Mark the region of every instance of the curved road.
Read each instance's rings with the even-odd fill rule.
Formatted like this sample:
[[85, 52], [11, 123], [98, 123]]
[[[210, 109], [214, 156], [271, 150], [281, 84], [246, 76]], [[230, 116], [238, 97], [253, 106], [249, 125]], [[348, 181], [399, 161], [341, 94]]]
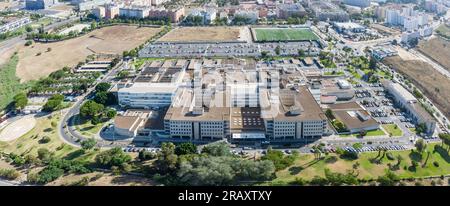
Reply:
[[83, 140], [88, 138], [79, 134], [72, 126], [72, 119], [75, 115], [79, 113], [81, 105], [86, 99], [86, 97], [90, 95], [93, 91], [98, 83], [105, 82], [110, 82], [115, 76], [121, 67], [122, 63], [123, 62], [119, 62], [116, 67], [112, 69], [102, 77], [102, 79], [96, 81], [94, 85], [88, 89], [86, 93], [79, 97], [76, 103], [66, 112], [61, 120], [58, 124], [58, 132], [60, 137], [64, 142], [68, 144], [76, 147], [80, 147], [79, 140]]

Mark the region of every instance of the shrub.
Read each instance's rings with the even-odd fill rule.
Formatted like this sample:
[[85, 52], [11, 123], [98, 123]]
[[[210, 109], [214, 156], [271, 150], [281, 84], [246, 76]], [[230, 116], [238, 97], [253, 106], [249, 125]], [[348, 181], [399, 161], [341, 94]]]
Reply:
[[43, 161], [49, 161], [51, 158], [52, 154], [48, 149], [44, 148], [40, 148], [40, 150], [39, 148], [37, 152], [38, 154], [38, 158]]
[[387, 154], [386, 152], [386, 157], [390, 160], [394, 160], [395, 158], [392, 153], [388, 152]]
[[10, 180], [14, 180], [18, 178], [20, 175], [21, 174], [14, 169], [0, 169], [0, 177]]
[[25, 44], [25, 46], [30, 46], [33, 42], [30, 40], [28, 40]]
[[298, 177], [296, 177], [295, 180], [294, 180], [288, 184], [299, 186], [307, 185], [306, 184], [307, 182], [303, 179]]
[[138, 157], [140, 161], [143, 161], [152, 159], [156, 158], [156, 154], [145, 150], [141, 150], [143, 151], [140, 151]]
[[433, 164], [435, 167], [439, 167], [439, 163], [435, 161], [434, 160]]
[[37, 178], [36, 183], [45, 184], [51, 182], [55, 180], [64, 174], [64, 170], [54, 166], [48, 166], [38, 173], [38, 177]]
[[42, 137], [39, 141], [39, 143], [44, 144], [49, 143], [51, 141], [50, 137], [46, 136]]

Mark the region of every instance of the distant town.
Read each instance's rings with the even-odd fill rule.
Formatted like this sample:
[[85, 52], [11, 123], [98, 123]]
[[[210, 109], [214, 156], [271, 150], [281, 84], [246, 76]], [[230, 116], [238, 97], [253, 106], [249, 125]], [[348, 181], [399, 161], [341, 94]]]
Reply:
[[0, 5], [0, 185], [216, 185], [300, 185], [429, 186], [449, 186], [450, 108], [450, 1], [446, 0], [280, 0], [77, 0], [67, 1], [47, 0], [1, 0]]

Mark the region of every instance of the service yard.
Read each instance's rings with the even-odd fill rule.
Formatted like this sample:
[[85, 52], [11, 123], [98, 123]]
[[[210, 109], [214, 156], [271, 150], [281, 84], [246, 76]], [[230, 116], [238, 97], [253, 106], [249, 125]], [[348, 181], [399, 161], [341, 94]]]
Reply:
[[425, 95], [430, 98], [443, 113], [448, 117], [450, 117], [450, 80], [434, 69], [432, 66], [425, 62], [418, 60], [403, 60], [400, 56], [391, 57], [385, 58], [384, 63], [406, 76], [415, 85], [420, 88], [420, 90], [424, 91]]
[[174, 29], [162, 37], [157, 41], [162, 42], [228, 42], [243, 41], [247, 41], [246, 34], [245, 30], [249, 29], [246, 27], [181, 27]]
[[443, 39], [439, 37], [435, 37], [437, 38], [433, 38], [428, 41], [421, 41], [419, 44], [419, 51], [421, 52], [444, 67], [449, 71], [450, 71], [450, 42]]
[[35, 80], [46, 76], [52, 72], [60, 69], [66, 66], [74, 66], [79, 62], [84, 61], [87, 56], [95, 53], [110, 54], [121, 54], [124, 50], [129, 50], [138, 46], [159, 32], [162, 28], [156, 28], [129, 26], [121, 25], [102, 28], [91, 32], [80, 37], [63, 41], [52, 43], [36, 43], [28, 47], [22, 46], [18, 51], [19, 60], [16, 71], [16, 75], [24, 82], [30, 80]]
[[304, 28], [254, 28], [253, 31], [254, 32], [256, 37], [255, 41], [262, 42], [285, 41], [298, 41], [317, 40], [318, 38], [310, 29]]

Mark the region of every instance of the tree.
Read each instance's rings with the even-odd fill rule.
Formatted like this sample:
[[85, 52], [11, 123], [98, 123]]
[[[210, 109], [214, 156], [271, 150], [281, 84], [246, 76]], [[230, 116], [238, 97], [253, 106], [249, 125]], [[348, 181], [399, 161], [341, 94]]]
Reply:
[[120, 167], [124, 164], [122, 163], [127, 163], [131, 161], [131, 157], [127, 154], [123, 152], [121, 148], [116, 147], [102, 152], [98, 154], [95, 158], [96, 163], [102, 166], [110, 167], [115, 166]]
[[190, 142], [185, 142], [187, 143], [182, 143], [176, 146], [175, 150], [175, 154], [178, 155], [196, 154], [197, 154], [197, 146], [194, 144]]
[[33, 41], [29, 40], [28, 41], [27, 40], [25, 44], [23, 45], [28, 46], [32, 45]]
[[279, 45], [277, 45], [275, 49], [276, 50], [274, 50], [276, 55], [280, 55], [281, 51], [281, 49]]
[[415, 144], [415, 146], [417, 150], [419, 153], [423, 153], [423, 152], [426, 148], [427, 145], [426, 144], [423, 140], [424, 139], [418, 139]]
[[114, 118], [117, 114], [117, 111], [113, 109], [108, 109], [106, 113], [106, 116], [110, 119]]
[[81, 142], [81, 146], [83, 150], [90, 150], [94, 148], [96, 144], [97, 143], [95, 139], [91, 138], [84, 140]]
[[425, 123], [420, 123], [416, 126], [416, 130], [415, 130], [417, 134], [425, 133], [427, 129], [427, 127]]
[[52, 112], [58, 109], [61, 105], [64, 99], [64, 96], [60, 94], [56, 94], [49, 98], [48, 100], [44, 106], [43, 107], [43, 111], [50, 112]]
[[400, 155], [398, 155], [397, 158], [397, 164], [395, 165], [399, 166], [403, 160], [404, 158]]
[[361, 143], [355, 143], [352, 145], [354, 149], [361, 149], [363, 147]]
[[203, 148], [201, 152], [212, 156], [226, 156], [231, 155], [230, 149], [229, 148], [226, 144], [227, 143], [216, 143], [210, 144], [204, 147]]
[[157, 156], [153, 153], [149, 151], [145, 150], [141, 150], [138, 155], [139, 160], [142, 161], [153, 159]]
[[129, 71], [123, 70], [121, 71], [117, 74], [117, 77], [121, 79], [125, 78], [129, 76]]
[[282, 170], [290, 166], [294, 163], [295, 159], [295, 156], [293, 155], [284, 155], [283, 152], [276, 150], [269, 149], [266, 154], [260, 159], [264, 160], [268, 160], [272, 162], [274, 164], [276, 172], [277, 171]]
[[172, 173], [175, 172], [177, 164], [178, 157], [175, 153], [175, 146], [172, 142], [166, 143], [166, 142], [161, 144], [161, 150], [158, 155], [158, 159], [155, 161], [155, 165], [160, 174]]
[[359, 132], [360, 137], [363, 137], [367, 135], [367, 131], [363, 129]]
[[377, 66], [377, 62], [375, 58], [373, 57], [371, 57], [369, 63], [369, 69], [374, 70], [376, 70]]
[[14, 99], [14, 105], [15, 109], [20, 110], [24, 108], [27, 104], [28, 102], [27, 95], [24, 93], [20, 93], [16, 95], [15, 95], [13, 99]]
[[108, 101], [108, 97], [107, 92], [101, 91], [102, 92], [97, 92], [94, 98], [94, 101], [99, 104], [106, 105], [107, 101]]
[[33, 28], [29, 25], [28, 24], [25, 28], [26, 32], [32, 32], [33, 30]]
[[97, 84], [95, 88], [95, 91], [98, 92], [107, 92], [111, 86], [111, 84], [106, 82], [102, 82], [102, 83]]
[[266, 51], [261, 51], [261, 56], [263, 59], [267, 58], [269, 53]]
[[394, 186], [396, 183], [400, 178], [394, 173], [388, 170], [385, 175], [378, 177], [377, 181], [379, 182], [380, 186]]
[[445, 145], [447, 145], [448, 149], [447, 147], [447, 152], [450, 147], [450, 134], [446, 134], [442, 133], [438, 135], [442, 142], [442, 146]]
[[44, 162], [49, 162], [52, 157], [52, 154], [48, 149], [44, 148], [39, 148], [37, 152], [38, 156], [37, 155], [38, 159], [39, 159]]
[[328, 108], [325, 112], [325, 115], [330, 119], [334, 119], [335, 118], [331, 109]]
[[80, 108], [80, 115], [85, 118], [91, 118], [98, 115], [103, 111], [104, 107], [102, 104], [99, 104], [94, 101], [90, 100], [89, 100], [83, 104]]
[[304, 58], [305, 56], [305, 51], [302, 49], [298, 49], [298, 55], [299, 57]]

